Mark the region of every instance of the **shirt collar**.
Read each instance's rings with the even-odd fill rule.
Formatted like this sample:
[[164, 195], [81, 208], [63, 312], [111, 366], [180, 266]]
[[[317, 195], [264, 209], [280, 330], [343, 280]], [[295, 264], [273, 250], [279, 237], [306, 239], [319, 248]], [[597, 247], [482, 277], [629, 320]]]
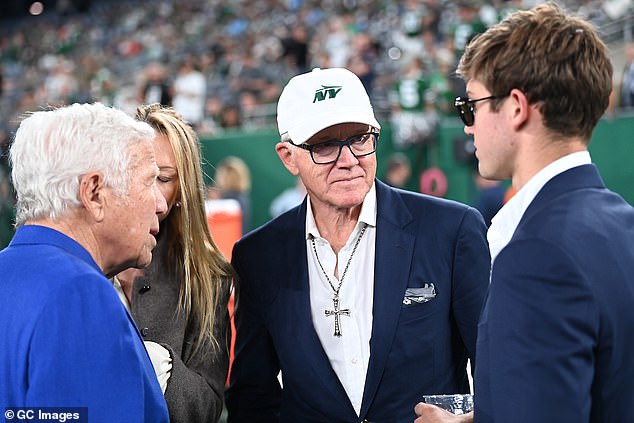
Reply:
[[491, 264], [501, 250], [506, 246], [511, 239], [524, 213], [539, 192], [547, 182], [559, 174], [575, 167], [591, 163], [591, 158], [588, 150], [567, 155], [551, 163], [542, 169], [527, 182], [500, 210], [492, 219], [492, 223], [487, 233], [487, 237], [489, 244], [491, 255]]
[[[354, 234], [362, 222], [372, 227], [376, 226], [377, 203], [376, 200], [376, 187], [374, 182], [371, 188], [368, 192], [362, 204], [362, 206], [357, 224], [353, 232]], [[316, 237], [320, 237], [320, 234], [315, 222], [314, 215], [312, 211], [310, 195], [309, 193], [307, 200], [306, 229], [306, 239], [309, 239], [311, 236]]]

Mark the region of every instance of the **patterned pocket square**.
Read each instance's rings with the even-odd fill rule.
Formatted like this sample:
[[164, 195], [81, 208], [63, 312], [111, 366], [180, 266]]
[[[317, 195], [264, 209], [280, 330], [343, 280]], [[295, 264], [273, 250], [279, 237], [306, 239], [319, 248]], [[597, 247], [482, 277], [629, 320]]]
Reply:
[[406, 288], [405, 295], [403, 301], [403, 306], [410, 306], [427, 302], [435, 298], [436, 294], [435, 287], [433, 283], [426, 283], [424, 287], [416, 288]]

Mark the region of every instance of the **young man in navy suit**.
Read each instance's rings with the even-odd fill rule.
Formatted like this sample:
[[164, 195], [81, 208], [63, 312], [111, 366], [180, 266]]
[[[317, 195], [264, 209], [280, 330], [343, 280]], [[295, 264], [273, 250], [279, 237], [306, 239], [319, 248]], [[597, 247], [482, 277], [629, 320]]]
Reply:
[[[495, 216], [488, 233], [492, 259], [491, 285], [480, 321], [477, 346], [478, 366], [475, 373], [475, 422], [605, 423], [634, 421], [634, 359], [634, 209], [618, 195], [606, 189], [586, 150], [595, 126], [607, 108], [612, 87], [612, 69], [607, 48], [589, 23], [567, 14], [555, 4], [542, 4], [529, 11], [516, 12], [470, 43], [457, 70], [467, 82], [467, 98], [456, 98], [456, 106], [465, 124], [465, 132], [474, 138], [480, 173], [488, 179], [511, 179], [517, 193]], [[431, 406], [418, 403], [416, 410], [421, 417], [415, 422], [469, 421], [472, 416], [452, 417]]]
[[301, 178], [308, 194], [303, 203], [252, 232], [236, 244], [232, 256], [236, 275], [237, 293], [235, 358], [226, 399], [230, 422], [412, 422], [414, 406], [427, 393], [468, 393], [467, 358], [474, 359], [477, 322], [488, 283], [489, 259], [483, 219], [475, 209], [454, 202], [389, 187], [375, 178], [377, 163], [375, 152], [381, 129], [360, 78], [344, 68], [320, 69], [294, 77], [283, 90], [278, 105], [278, 123], [281, 140], [275, 148], [287, 171]]

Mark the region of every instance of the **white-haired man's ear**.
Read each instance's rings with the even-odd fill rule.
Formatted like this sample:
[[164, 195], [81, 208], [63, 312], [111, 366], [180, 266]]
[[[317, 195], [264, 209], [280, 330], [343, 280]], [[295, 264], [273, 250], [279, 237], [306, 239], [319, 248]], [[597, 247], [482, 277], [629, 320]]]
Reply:
[[83, 175], [80, 181], [79, 190], [79, 199], [83, 207], [92, 218], [97, 222], [101, 222], [105, 218], [106, 195], [106, 188], [104, 179], [102, 174], [98, 172], [94, 172]]

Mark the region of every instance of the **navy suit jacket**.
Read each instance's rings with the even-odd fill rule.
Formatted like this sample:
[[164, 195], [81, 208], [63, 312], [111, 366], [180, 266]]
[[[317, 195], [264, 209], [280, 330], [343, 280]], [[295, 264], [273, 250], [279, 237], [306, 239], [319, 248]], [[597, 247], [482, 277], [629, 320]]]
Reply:
[[510, 242], [499, 254], [493, 264], [490, 290], [482, 314], [478, 335], [478, 367], [475, 373], [475, 419], [477, 423], [499, 422], [534, 423], [634, 422], [634, 250], [634, 209], [619, 196], [606, 189], [594, 165], [586, 165], [573, 168], [551, 179], [539, 192], [524, 214]]
[[[376, 181], [378, 211], [377, 215], [373, 321], [370, 345], [370, 357], [360, 415], [356, 414], [320, 343], [311, 319], [305, 227], [307, 201], [247, 235], [235, 245], [232, 256], [237, 278], [236, 343], [230, 385], [226, 396], [230, 422], [352, 422], [367, 421], [393, 423], [414, 421], [413, 408], [423, 394], [469, 392], [469, 384], [465, 368], [468, 357], [474, 359], [477, 323], [488, 284], [489, 256], [483, 219], [475, 209], [455, 202], [395, 189]], [[403, 302], [406, 288], [422, 287], [433, 282], [437, 296], [429, 302], [407, 306]], [[277, 376], [281, 369], [284, 389], [280, 389]]]
[[136, 326], [123, 306], [110, 282], [106, 279], [88, 252], [75, 241], [63, 234], [47, 227], [31, 225], [20, 227], [8, 247], [0, 253], [0, 379], [0, 407], [86, 407], [81, 421], [98, 422], [169, 422], [167, 407], [150, 360]]

